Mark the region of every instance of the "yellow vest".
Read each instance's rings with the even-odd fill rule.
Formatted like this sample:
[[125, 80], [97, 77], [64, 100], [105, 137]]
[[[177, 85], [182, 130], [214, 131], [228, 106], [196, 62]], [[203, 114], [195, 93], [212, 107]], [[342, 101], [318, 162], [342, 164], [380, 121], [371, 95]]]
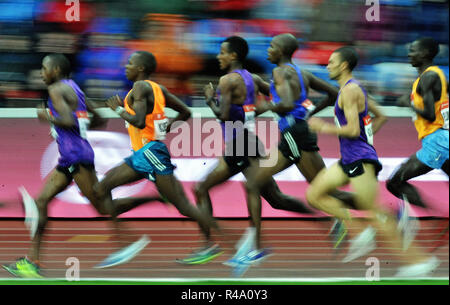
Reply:
[[[136, 152], [138, 150], [148, 143], [152, 141], [165, 139], [168, 121], [165, 115], [164, 110], [166, 103], [162, 90], [158, 84], [149, 80], [145, 80], [152, 86], [154, 97], [154, 108], [152, 113], [146, 115], [144, 128], [140, 129], [130, 124], [127, 124], [128, 132], [130, 137], [132, 149]], [[128, 104], [128, 99], [132, 91], [130, 89], [124, 101], [124, 105], [127, 112], [135, 116], [135, 112]]]
[[[441, 82], [441, 96], [439, 101], [435, 102], [435, 114], [436, 118], [435, 121], [431, 122], [427, 120], [418, 114], [413, 118], [415, 127], [418, 133], [419, 140], [423, 139], [423, 138], [441, 128], [448, 129], [448, 103], [449, 105], [447, 90], [447, 82], [444, 74], [442, 70], [436, 66], [431, 66], [424, 71], [422, 75], [428, 71], [432, 71], [438, 74]], [[420, 75], [413, 85], [411, 96], [411, 103], [417, 108], [423, 110], [424, 108], [423, 97], [417, 93], [417, 87], [420, 80]]]

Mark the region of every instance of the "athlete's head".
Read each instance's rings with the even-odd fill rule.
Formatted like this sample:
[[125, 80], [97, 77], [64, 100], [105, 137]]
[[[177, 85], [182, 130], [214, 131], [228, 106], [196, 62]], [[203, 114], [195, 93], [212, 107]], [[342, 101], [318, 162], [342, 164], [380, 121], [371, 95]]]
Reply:
[[409, 60], [412, 66], [417, 67], [421, 66], [425, 62], [432, 62], [433, 60], [439, 52], [439, 46], [438, 42], [434, 39], [429, 37], [425, 37], [416, 40], [410, 45], [408, 55]]
[[135, 81], [139, 75], [146, 77], [153, 73], [156, 69], [156, 60], [153, 54], [145, 51], [137, 51], [132, 54], [129, 58], [128, 62], [125, 67], [125, 73], [127, 78], [131, 81]]
[[60, 54], [49, 54], [43, 59], [42, 64], [41, 71], [41, 75], [44, 81], [47, 85], [51, 84], [56, 81], [63, 78], [68, 78], [70, 74], [71, 70], [70, 62], [64, 55]]
[[358, 62], [358, 56], [356, 51], [351, 47], [343, 47], [336, 50], [331, 54], [327, 67], [329, 74], [330, 79], [338, 79], [344, 72], [351, 73], [356, 66]]
[[292, 34], [286, 33], [275, 36], [272, 40], [268, 49], [268, 60], [276, 65], [283, 57], [290, 59], [294, 53], [298, 48], [298, 43], [296, 38]]
[[248, 53], [249, 49], [248, 45], [245, 39], [241, 37], [237, 36], [232, 36], [225, 39], [221, 45], [220, 51], [217, 57], [221, 69], [223, 70], [228, 68], [233, 61], [237, 61], [241, 63], [244, 61]]

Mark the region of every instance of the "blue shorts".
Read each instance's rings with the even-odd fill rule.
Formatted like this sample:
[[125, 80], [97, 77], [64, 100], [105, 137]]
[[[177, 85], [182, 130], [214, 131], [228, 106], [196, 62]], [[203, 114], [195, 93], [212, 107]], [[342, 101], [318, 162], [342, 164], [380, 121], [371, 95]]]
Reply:
[[161, 142], [157, 141], [152, 141], [137, 151], [133, 153], [133, 155], [129, 157], [124, 160], [126, 164], [130, 166], [132, 169], [141, 174], [146, 178], [154, 182], [156, 178], [155, 174], [156, 175], [169, 175], [173, 174], [175, 167], [171, 162], [171, 158], [168, 150], [165, 144]]
[[429, 135], [422, 139], [422, 147], [416, 154], [417, 158], [423, 163], [428, 166], [434, 169], [441, 169], [445, 161], [449, 159], [449, 130], [439, 129], [438, 130]]

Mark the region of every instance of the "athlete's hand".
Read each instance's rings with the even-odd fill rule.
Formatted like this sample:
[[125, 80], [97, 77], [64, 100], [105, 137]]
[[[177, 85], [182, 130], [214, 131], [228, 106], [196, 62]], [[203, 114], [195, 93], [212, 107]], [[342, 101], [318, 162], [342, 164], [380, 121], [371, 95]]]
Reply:
[[39, 120], [39, 121], [47, 123], [49, 122], [49, 115], [47, 111], [47, 109], [39, 107], [38, 107], [36, 111], [37, 111], [37, 117]]
[[308, 120], [309, 129], [314, 132], [316, 132], [318, 133], [322, 131], [323, 127], [327, 124], [324, 120], [314, 117]]
[[396, 102], [396, 105], [400, 107], [409, 107], [411, 106], [410, 95], [404, 95], [400, 97], [399, 97]]
[[271, 108], [271, 102], [260, 102], [255, 105], [256, 109], [255, 111], [257, 115], [262, 114], [270, 110]]
[[119, 96], [117, 95], [111, 97], [106, 101], [106, 105], [110, 107], [111, 109], [115, 111], [117, 107], [121, 106], [122, 104], [122, 102]]
[[208, 85], [204, 86], [204, 91], [205, 99], [208, 101], [213, 99], [215, 92], [215, 90], [211, 82]]

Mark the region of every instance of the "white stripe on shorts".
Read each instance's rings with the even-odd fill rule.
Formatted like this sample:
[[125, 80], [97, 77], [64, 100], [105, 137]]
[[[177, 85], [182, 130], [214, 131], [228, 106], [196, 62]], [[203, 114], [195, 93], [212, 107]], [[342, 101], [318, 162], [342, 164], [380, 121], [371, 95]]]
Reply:
[[165, 169], [165, 166], [161, 164], [157, 158], [150, 152], [148, 151], [143, 152], [148, 159], [157, 169], [161, 171]]
[[300, 157], [300, 153], [297, 146], [295, 141], [294, 140], [292, 136], [289, 132], [286, 132], [284, 135], [285, 138], [290, 148], [292, 153], [295, 158], [299, 158]]

